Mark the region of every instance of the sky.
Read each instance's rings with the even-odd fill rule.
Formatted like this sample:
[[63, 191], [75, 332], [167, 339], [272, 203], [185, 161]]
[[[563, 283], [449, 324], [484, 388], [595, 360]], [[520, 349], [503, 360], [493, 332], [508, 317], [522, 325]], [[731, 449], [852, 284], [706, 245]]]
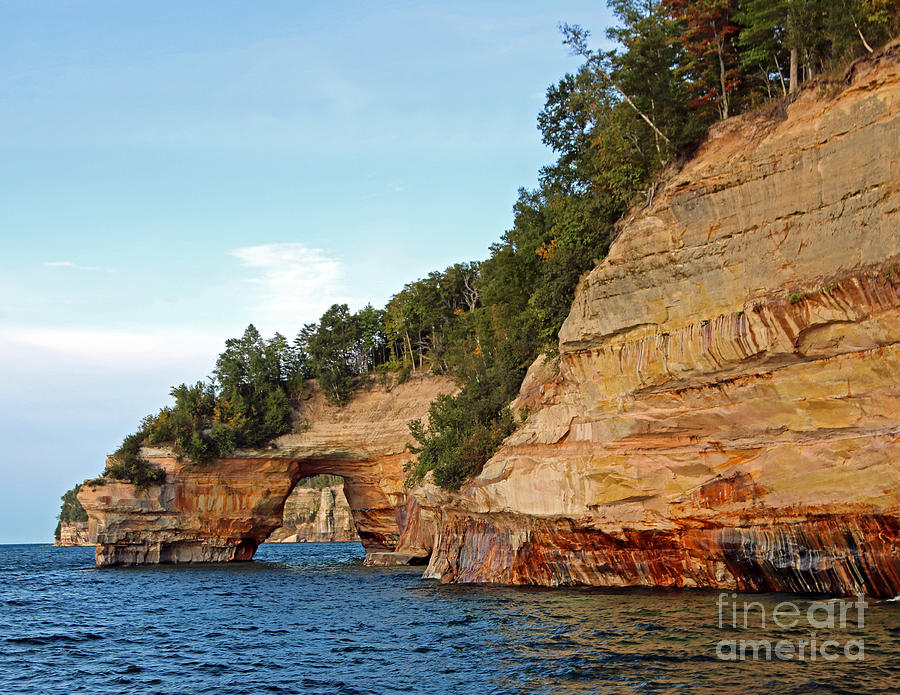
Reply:
[[561, 44], [558, 22], [580, 23], [601, 38], [611, 19], [602, 1], [325, 2], [134, 1], [0, 0], [0, 543], [51, 541], [61, 493], [102, 470], [105, 459], [145, 415], [169, 403], [169, 387], [208, 375], [224, 342], [253, 322], [266, 336], [278, 331], [290, 337], [334, 302], [380, 306], [404, 284], [459, 261], [482, 259], [510, 224], [518, 188], [536, 186], [539, 167], [552, 160], [535, 125], [547, 87], [580, 64]]

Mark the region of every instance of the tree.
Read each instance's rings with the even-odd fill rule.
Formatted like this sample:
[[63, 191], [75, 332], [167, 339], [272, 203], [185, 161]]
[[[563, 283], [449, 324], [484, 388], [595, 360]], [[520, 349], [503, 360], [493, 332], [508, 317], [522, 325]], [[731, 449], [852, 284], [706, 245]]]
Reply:
[[[777, 80], [783, 92], [795, 92], [800, 83], [833, 66], [874, 50], [873, 46], [886, 41], [900, 29], [900, 0], [743, 0], [736, 18], [740, 25], [741, 66], [762, 76], [764, 84]], [[788, 73], [787, 80], [789, 87], [785, 87], [785, 65]]]
[[351, 319], [356, 323], [357, 341], [353, 354], [354, 370], [357, 374], [365, 374], [387, 360], [387, 342], [384, 331], [384, 311], [374, 308], [370, 303], [356, 312]]
[[732, 95], [741, 83], [741, 72], [738, 64], [736, 39], [740, 28], [733, 19], [737, 9], [737, 0], [665, 0], [665, 6], [681, 26], [681, 33], [677, 40], [685, 49], [686, 61], [681, 71], [689, 78], [691, 89], [697, 94], [693, 104], [700, 108], [710, 106], [716, 108], [719, 119], [727, 119], [732, 112]]
[[641, 110], [629, 95], [612, 77], [603, 65], [602, 54], [593, 52], [587, 48], [587, 40], [591, 33], [577, 25], [562, 24], [560, 28], [564, 35], [564, 43], [569, 46], [573, 54], [583, 56], [608, 86], [617, 92], [620, 97], [653, 129], [656, 134], [668, 143], [669, 139], [657, 126], [646, 113]]
[[783, 95], [788, 93], [783, 66], [795, 65], [796, 60], [790, 60], [786, 37], [788, 25], [787, 20], [787, 3], [776, 0], [743, 0], [740, 12], [735, 16], [741, 26], [739, 37], [741, 67], [755, 79], [758, 75], [769, 99], [773, 96], [772, 83], [775, 83]]
[[607, 31], [608, 38], [615, 41], [621, 48], [609, 53], [610, 73], [626, 92], [632, 94], [635, 102], [671, 140], [671, 149], [667, 149], [656, 134], [643, 132], [638, 121], [629, 125], [629, 131], [645, 142], [651, 142], [663, 162], [700, 136], [709, 124], [688, 107], [688, 90], [684, 80], [677, 74], [677, 68], [686, 61], [685, 49], [677, 40], [679, 25], [668, 15], [662, 0], [610, 0], [609, 4], [620, 23]]
[[354, 368], [355, 349], [359, 338], [358, 326], [352, 317], [346, 304], [334, 304], [326, 311], [318, 324], [309, 324], [302, 329], [298, 336], [298, 346], [307, 355], [310, 369], [329, 402], [335, 405], [344, 405], [352, 394], [356, 372]]

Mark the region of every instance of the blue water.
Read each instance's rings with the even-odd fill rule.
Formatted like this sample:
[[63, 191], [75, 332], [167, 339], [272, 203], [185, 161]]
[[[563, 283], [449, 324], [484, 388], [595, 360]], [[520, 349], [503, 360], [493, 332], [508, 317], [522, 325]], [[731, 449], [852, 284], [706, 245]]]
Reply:
[[[716, 659], [716, 644], [723, 639], [768, 636], [792, 639], [808, 638], [809, 628], [765, 631], [718, 628], [715, 592], [545, 590], [443, 585], [421, 580], [418, 568], [365, 568], [358, 544], [294, 544], [262, 546], [255, 562], [232, 565], [94, 569], [92, 549], [0, 545], [0, 693], [59, 694], [181, 693], [226, 695], [268, 693], [425, 693], [486, 695], [492, 693], [900, 693], [900, 671], [896, 660], [900, 626], [900, 603], [872, 603], [865, 612], [865, 626], [819, 631], [821, 638], [864, 639], [865, 657], [862, 661], [726, 661]], [[794, 596], [739, 596], [737, 600], [760, 600], [768, 610], [787, 599], [808, 605]]]

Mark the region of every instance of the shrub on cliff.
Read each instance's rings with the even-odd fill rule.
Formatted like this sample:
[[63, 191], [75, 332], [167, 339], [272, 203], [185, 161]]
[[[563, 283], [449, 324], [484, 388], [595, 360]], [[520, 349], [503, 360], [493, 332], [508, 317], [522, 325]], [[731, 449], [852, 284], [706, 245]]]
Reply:
[[508, 405], [517, 392], [522, 379], [539, 346], [537, 321], [520, 319], [519, 323], [504, 322], [507, 328], [502, 338], [497, 326], [472, 316], [472, 334], [467, 338], [475, 348], [476, 354], [458, 363], [459, 375], [465, 382], [455, 396], [441, 395], [430, 406], [427, 427], [419, 419], [410, 424], [410, 431], [417, 444], [409, 448], [418, 458], [406, 468], [408, 486], [420, 482], [428, 471], [433, 471], [435, 484], [455, 491], [469, 477], [478, 473], [506, 437], [514, 431], [515, 423]]
[[263, 340], [254, 326], [250, 325], [241, 338], [227, 340], [225, 351], [219, 356], [213, 378], [190, 385], [182, 384], [171, 389], [174, 405], [144, 419], [141, 429], [149, 445], [173, 444], [177, 452], [197, 464], [232, 454], [239, 447], [258, 447], [291, 429], [291, 396], [299, 392], [307, 374], [304, 360], [279, 333], [267, 342]]
[[298, 484], [298, 486], [319, 490], [343, 484], [343, 478], [340, 476], [329, 474], [320, 474], [301, 480]]
[[147, 431], [143, 428], [137, 432], [126, 436], [118, 449], [111, 455], [109, 463], [103, 473], [104, 477], [131, 482], [140, 490], [144, 490], [153, 485], [160, 484], [165, 481], [165, 471], [140, 456], [141, 447], [147, 436]]
[[238, 447], [257, 447], [290, 430], [292, 413], [291, 398], [301, 392], [308, 374], [305, 358], [279, 334], [265, 342], [252, 323], [241, 338], [226, 340], [226, 350], [219, 356], [213, 378], [190, 385], [182, 384], [171, 389], [174, 404], [144, 418], [138, 431], [126, 437], [113, 455], [103, 475], [108, 478], [131, 481], [141, 490], [165, 480], [164, 471], [140, 456], [143, 445], [173, 445], [177, 454], [185, 456], [197, 464], [232, 454]]
[[410, 429], [419, 446], [410, 446], [410, 452], [418, 454], [417, 460], [407, 468], [407, 485], [410, 486], [421, 481], [428, 471], [432, 471], [435, 484], [446, 489], [458, 490], [463, 482], [480, 471], [485, 461], [492, 456], [501, 443], [514, 429], [513, 417], [505, 403], [498, 413], [481, 411], [480, 416], [474, 412], [481, 404], [469, 395], [458, 398], [442, 395], [432, 404], [429, 413], [433, 426], [426, 429], [418, 419], [410, 424]]

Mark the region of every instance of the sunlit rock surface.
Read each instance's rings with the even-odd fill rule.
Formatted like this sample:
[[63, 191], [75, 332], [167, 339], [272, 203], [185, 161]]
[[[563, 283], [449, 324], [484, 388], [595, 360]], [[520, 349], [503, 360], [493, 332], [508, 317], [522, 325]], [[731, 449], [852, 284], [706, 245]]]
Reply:
[[806, 89], [785, 108], [719, 123], [692, 159], [660, 183], [651, 203], [625, 221], [607, 259], [583, 279], [560, 337], [560, 357], [533, 365], [514, 407], [532, 414], [472, 483], [453, 496], [426, 484], [415, 492], [416, 503], [435, 518], [436, 538], [426, 576], [453, 582], [670, 586], [900, 595], [900, 72], [897, 46], [875, 59], [855, 64], [842, 83]]

